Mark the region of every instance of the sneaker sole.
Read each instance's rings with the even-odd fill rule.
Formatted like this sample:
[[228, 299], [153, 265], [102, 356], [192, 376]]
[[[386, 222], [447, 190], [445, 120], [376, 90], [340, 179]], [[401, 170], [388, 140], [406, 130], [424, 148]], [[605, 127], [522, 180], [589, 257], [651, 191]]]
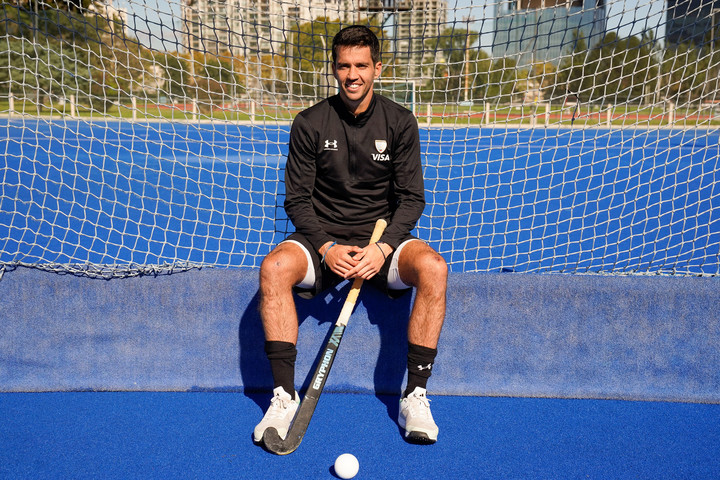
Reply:
[[425, 431], [420, 430], [416, 430], [410, 431], [406, 430], [406, 423], [401, 415], [399, 419], [399, 425], [404, 431], [404, 437], [407, 442], [415, 444], [420, 444], [424, 445], [436, 443], [437, 439], [437, 430], [432, 438], [430, 434]]
[[437, 438], [430, 438], [427, 433], [418, 431], [409, 432], [405, 431], [405, 440], [410, 443], [415, 444], [427, 445], [436, 443]]

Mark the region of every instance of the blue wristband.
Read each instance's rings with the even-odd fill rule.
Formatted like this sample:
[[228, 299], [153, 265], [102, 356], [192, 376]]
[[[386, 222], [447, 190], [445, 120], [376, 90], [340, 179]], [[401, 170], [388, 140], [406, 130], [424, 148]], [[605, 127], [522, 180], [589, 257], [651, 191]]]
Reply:
[[334, 241], [326, 250], [321, 260], [321, 263], [325, 263], [325, 258], [328, 252], [337, 242]]

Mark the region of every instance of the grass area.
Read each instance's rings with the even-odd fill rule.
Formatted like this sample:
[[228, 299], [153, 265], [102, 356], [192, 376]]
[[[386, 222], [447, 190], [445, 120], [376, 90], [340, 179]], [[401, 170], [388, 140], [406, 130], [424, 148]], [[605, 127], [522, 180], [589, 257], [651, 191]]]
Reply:
[[[464, 105], [458, 104], [436, 105], [416, 105], [415, 112], [421, 125], [448, 126], [510, 125], [567, 127], [642, 126], [678, 126], [686, 128], [720, 126], [720, 106], [667, 109], [656, 107], [640, 107], [633, 105], [608, 106], [543, 104], [525, 105]], [[0, 101], [0, 114], [39, 116], [46, 118], [76, 117], [76, 118], [144, 120], [247, 122], [288, 123], [305, 106], [301, 105], [252, 104], [247, 102], [230, 106], [212, 106], [205, 104], [160, 104], [146, 102], [128, 102], [120, 104], [98, 102], [94, 104], [81, 103], [74, 105], [74, 111], [68, 102], [39, 105], [29, 100], [24, 101], [16, 99], [11, 107], [8, 101]]]

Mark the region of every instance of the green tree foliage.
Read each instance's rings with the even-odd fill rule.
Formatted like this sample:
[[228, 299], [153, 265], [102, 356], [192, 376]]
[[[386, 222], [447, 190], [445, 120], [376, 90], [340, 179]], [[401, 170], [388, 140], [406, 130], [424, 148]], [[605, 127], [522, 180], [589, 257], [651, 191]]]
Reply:
[[203, 103], [224, 103], [231, 100], [235, 97], [242, 91], [240, 78], [234, 67], [233, 62], [228, 58], [209, 56], [200, 57], [195, 59], [195, 84], [196, 88], [195, 97]]
[[576, 97], [582, 102], [611, 104], [628, 103], [640, 103], [648, 94], [648, 90], [655, 87], [659, 73], [659, 60], [654, 51], [655, 42], [653, 36], [648, 33], [641, 37], [633, 36], [621, 39], [615, 32], [609, 32], [600, 43], [591, 49], [583, 39], [576, 39], [575, 48], [567, 58], [562, 62], [558, 71], [554, 90], [555, 94]]
[[332, 20], [325, 18], [319, 18], [313, 22], [296, 24], [287, 37], [286, 52], [289, 61], [291, 73], [289, 80], [294, 86], [293, 91], [298, 95], [317, 96], [317, 89], [322, 80], [322, 75], [331, 72], [329, 50], [333, 37], [342, 27], [340, 20]]
[[[186, 96], [194, 78], [189, 74], [187, 61], [176, 55], [163, 52], [154, 52], [144, 47], [134, 38], [126, 37], [122, 26], [114, 20], [86, 11], [91, 2], [84, 0], [80, 2], [59, 2], [54, 4], [42, 3], [36, 13], [34, 3], [0, 3], [0, 48], [6, 53], [0, 56], [0, 94], [11, 93], [29, 98], [77, 96], [78, 101], [96, 103], [106, 109], [109, 103], [135, 95], [147, 94], [147, 83], [151, 84], [159, 76], [164, 76], [167, 95]], [[223, 82], [229, 69], [210, 63], [202, 74], [214, 86]], [[206, 92], [224, 91], [222, 87], [210, 88], [206, 86]]]
[[101, 43], [104, 34], [110, 33], [113, 29], [111, 24], [107, 19], [94, 15], [86, 16], [78, 12], [77, 8], [67, 8], [67, 4], [61, 3], [65, 8], [50, 8], [47, 3], [41, 2], [38, 10], [34, 9], [32, 4], [26, 3], [0, 3], [0, 34], [31, 39], [42, 39], [46, 38], [50, 41], [64, 41], [72, 43], [95, 44]]
[[488, 76], [489, 80], [486, 92], [486, 98], [491, 99], [495, 102], [500, 103], [510, 103], [513, 99], [513, 94], [516, 93], [516, 86], [520, 73], [516, 67], [516, 61], [508, 58], [502, 58], [493, 62]]
[[157, 64], [164, 66], [167, 80], [168, 81], [166, 89], [167, 93], [170, 97], [181, 98], [185, 98], [189, 96], [189, 90], [188, 86], [191, 82], [190, 73], [188, 63], [185, 59], [176, 54], [162, 52], [155, 55]]
[[423, 88], [427, 93], [423, 93], [423, 101], [427, 101], [444, 103], [462, 101], [464, 98], [466, 79], [469, 78], [471, 84], [475, 84], [478, 79], [478, 62], [487, 59], [486, 54], [477, 48], [471, 48], [478, 41], [479, 33], [465, 29], [452, 29], [444, 29], [438, 37], [431, 37], [424, 42], [426, 51], [434, 52], [433, 57], [428, 57], [424, 72], [431, 81], [430, 88]]
[[38, 95], [59, 95], [64, 96], [89, 91], [90, 83], [90, 68], [87, 62], [78, 61], [78, 53], [65, 45], [64, 49], [54, 49], [52, 45], [46, 44], [34, 43], [24, 38], [18, 39], [9, 39], [7, 44], [9, 51], [17, 54], [0, 56], [0, 92], [6, 94], [10, 92], [27, 97], [34, 97]]
[[107, 49], [103, 40], [112, 29], [112, 25], [105, 19], [93, 15], [84, 16], [76, 12], [77, 8], [64, 3], [59, 4], [62, 8], [51, 9], [43, 2], [43, 8], [35, 12], [32, 4], [5, 4], [0, 5], [0, 33], [8, 53], [0, 58], [0, 89], [3, 93], [14, 92], [27, 97], [46, 94], [62, 96], [90, 92], [93, 79], [90, 72], [97, 73], [93, 66], [105, 58]]
[[712, 49], [709, 43], [700, 48], [687, 44], [681, 44], [663, 52], [660, 69], [662, 81], [659, 89], [662, 96], [676, 104], [699, 101], [717, 101], [720, 93], [720, 51]]

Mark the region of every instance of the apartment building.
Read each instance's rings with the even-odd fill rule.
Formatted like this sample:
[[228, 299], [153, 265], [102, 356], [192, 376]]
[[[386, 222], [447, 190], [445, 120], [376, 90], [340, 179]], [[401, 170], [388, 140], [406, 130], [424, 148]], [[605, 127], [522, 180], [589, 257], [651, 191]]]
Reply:
[[185, 39], [184, 44], [186, 51], [198, 51], [216, 54], [227, 53], [238, 56], [246, 56], [250, 54], [269, 54], [281, 52], [291, 32], [297, 29], [298, 24], [306, 23], [321, 17], [350, 21], [355, 14], [352, 6], [353, 0], [187, 0], [183, 10], [184, 33]]

